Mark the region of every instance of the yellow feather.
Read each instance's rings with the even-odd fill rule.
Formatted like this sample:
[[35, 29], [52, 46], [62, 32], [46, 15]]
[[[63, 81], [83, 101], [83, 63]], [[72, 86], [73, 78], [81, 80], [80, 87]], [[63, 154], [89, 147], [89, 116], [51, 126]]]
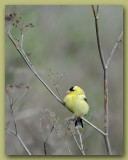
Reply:
[[73, 90], [69, 90], [68, 93], [63, 100], [65, 104], [66, 107], [77, 116], [83, 116], [87, 114], [89, 110], [89, 106], [86, 100], [86, 97], [84, 92], [80, 87], [76, 86], [71, 89]]

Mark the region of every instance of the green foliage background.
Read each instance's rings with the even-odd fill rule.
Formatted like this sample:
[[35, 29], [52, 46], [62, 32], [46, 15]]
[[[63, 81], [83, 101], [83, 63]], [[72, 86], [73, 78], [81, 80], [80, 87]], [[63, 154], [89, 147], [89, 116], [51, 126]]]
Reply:
[[[91, 6], [6, 6], [6, 14], [14, 12], [18, 13], [23, 17], [23, 21], [27, 23], [31, 22], [36, 26], [25, 33], [23, 47], [26, 52], [31, 52], [30, 59], [33, 64], [46, 83], [57, 93], [56, 90], [50, 77], [52, 76], [51, 69], [53, 73], [55, 82], [57, 83], [62, 99], [65, 95], [67, 90], [73, 85], [77, 85], [84, 89], [90, 106], [90, 112], [87, 119], [103, 130], [104, 128], [104, 103], [103, 72], [97, 47], [94, 19]], [[39, 155], [43, 154], [42, 139], [40, 128], [40, 118], [41, 110], [46, 108], [53, 111], [59, 119], [59, 123], [61, 130], [67, 126], [64, 124], [65, 118], [70, 117], [72, 114], [59, 104], [34, 76], [30, 71], [23, 60], [6, 35], [5, 39], [6, 73], [6, 84], [17, 84], [21, 82], [25, 85], [29, 84], [31, 88], [20, 101], [20, 98], [24, 93], [25, 88], [19, 89], [14, 89], [12, 96], [15, 97], [16, 95], [19, 100], [14, 110], [18, 129], [18, 131], [26, 144], [33, 154]], [[110, 141], [113, 153], [119, 155], [123, 153], [123, 46], [119, 45], [110, 63], [110, 66], [108, 70], [109, 94], [109, 133]], [[99, 28], [102, 47], [105, 58], [106, 61], [123, 27], [123, 10], [122, 6], [100, 6], [99, 19]], [[82, 133], [87, 155], [93, 155], [106, 154], [106, 151], [103, 137], [101, 135], [85, 124], [83, 134]], [[67, 140], [72, 153], [80, 155], [81, 154], [77, 148], [71, 136], [58, 136], [55, 131], [50, 138], [47, 145], [49, 154], [58, 155], [68, 155], [67, 145], [63, 141]], [[6, 154], [26, 154], [24, 150], [16, 140], [15, 136], [6, 134], [5, 140], [6, 144]], [[5, 99], [6, 103], [5, 116], [5, 122], [8, 123], [10, 119], [9, 104], [7, 99]], [[12, 31], [15, 38], [19, 37], [16, 29]], [[43, 135], [44, 136], [48, 135], [46, 130]], [[61, 77], [63, 75], [60, 81], [57, 76]]]

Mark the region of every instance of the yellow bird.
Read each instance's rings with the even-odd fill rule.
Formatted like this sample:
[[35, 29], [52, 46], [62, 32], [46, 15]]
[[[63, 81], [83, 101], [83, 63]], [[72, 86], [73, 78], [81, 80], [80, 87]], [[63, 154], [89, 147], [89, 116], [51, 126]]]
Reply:
[[79, 126], [80, 125], [83, 129], [83, 125], [82, 121], [81, 116], [83, 116], [87, 114], [89, 110], [89, 106], [84, 92], [81, 88], [77, 86], [75, 86], [71, 87], [67, 92], [67, 95], [65, 96], [63, 100], [64, 104], [70, 111], [74, 113], [77, 118], [75, 122], [75, 126]]

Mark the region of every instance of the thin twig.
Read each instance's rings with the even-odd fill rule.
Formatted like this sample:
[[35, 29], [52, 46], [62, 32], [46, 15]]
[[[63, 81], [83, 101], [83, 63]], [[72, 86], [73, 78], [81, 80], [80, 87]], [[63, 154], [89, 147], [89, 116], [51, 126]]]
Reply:
[[17, 127], [16, 123], [13, 109], [14, 107], [14, 103], [16, 102], [16, 98], [14, 99], [10, 96], [12, 95], [8, 95], [10, 98], [9, 97], [10, 101], [10, 107], [13, 119], [14, 122], [15, 132], [17, 136]]
[[14, 110], [14, 105], [16, 101], [16, 98], [13, 99], [13, 98], [7, 91], [8, 95], [7, 93], [10, 103], [11, 113], [13, 114], [11, 114], [13, 118], [15, 130], [15, 132], [10, 129], [9, 126], [11, 122], [9, 124], [7, 128], [6, 126], [7, 129], [17, 137], [19, 141], [22, 145], [25, 150], [28, 154], [29, 155], [31, 155], [30, 151], [28, 149], [18, 134], [17, 129], [17, 125], [16, 124], [13, 108]]
[[93, 12], [94, 16], [95, 17], [96, 17], [96, 13], [95, 10], [94, 5], [91, 5], [92, 7]]
[[16, 136], [23, 147], [28, 154], [28, 155], [32, 155], [24, 143], [21, 138], [18, 134], [15, 133], [17, 132], [15, 132], [9, 128], [7, 127], [6, 126], [7, 130], [8, 130], [14, 135]]
[[[10, 103], [9, 105], [11, 110], [10, 120], [9, 121], [8, 127], [10, 126], [12, 119], [14, 120], [14, 113], [13, 113], [14, 105], [16, 103], [16, 98], [14, 100], [13, 98], [9, 92], [6, 92], [6, 94], [9, 100], [9, 102]], [[16, 126], [14, 122], [15, 131], [16, 130]], [[18, 132], [16, 131], [16, 132]]]
[[68, 151], [71, 156], [72, 154], [70, 150], [69, 146], [66, 147], [68, 147]]
[[70, 149], [67, 141], [64, 142], [66, 143], [69, 154], [72, 155], [72, 153]]
[[58, 89], [58, 86], [55, 86], [55, 88], [57, 92], [60, 99], [62, 99]]
[[99, 10], [99, 5], [97, 5], [97, 10], [96, 15], [98, 18]]
[[44, 154], [47, 155], [46, 146], [46, 140], [44, 143]]
[[75, 133], [73, 133], [73, 137], [80, 151], [81, 151], [84, 156], [85, 154], [85, 153], [81, 148], [81, 147], [78, 142], [76, 138]]
[[81, 134], [77, 126], [76, 130], [77, 128], [77, 132], [79, 136], [80, 142], [82, 153], [84, 153], [85, 156], [85, 153], [83, 143]]
[[107, 151], [108, 154], [111, 155], [111, 148], [108, 136], [108, 126], [109, 128], [108, 119], [108, 88], [107, 73], [107, 69], [104, 58], [103, 53], [101, 47], [100, 39], [99, 34], [98, 21], [98, 17], [99, 7], [97, 7], [97, 16], [96, 13], [94, 6], [92, 4], [92, 8], [95, 21], [96, 35], [98, 48], [101, 61], [102, 66], [104, 71], [104, 128], [106, 135], [104, 135], [105, 142]]
[[116, 49], [120, 43], [123, 37], [123, 31], [122, 29], [121, 33], [118, 38], [113, 48], [107, 61], [106, 66], [108, 68], [110, 61], [111, 60], [114, 53], [115, 53]]
[[[47, 85], [40, 76], [39, 76], [34, 67], [26, 55], [24, 51], [16, 42], [10, 33], [9, 31], [7, 34], [6, 32], [7, 35], [10, 39], [16, 48], [17, 50], [21, 55], [26, 63], [30, 69], [39, 80], [48, 90], [55, 98], [56, 99], [64, 106], [64, 104], [58, 96], [56, 95], [55, 94]], [[95, 129], [98, 131], [103, 133], [103, 132], [99, 130], [101, 129], [99, 129], [95, 126], [93, 124], [91, 125], [91, 123], [86, 120], [84, 121], [90, 125]]]
[[22, 49], [23, 45], [23, 32], [21, 35], [21, 42], [20, 46]]
[[104, 136], [106, 136], [106, 133], [101, 130], [91, 123], [87, 120], [85, 118], [81, 117], [83, 121], [87, 123], [87, 124], [91, 126], [97, 131]]
[[50, 132], [47, 137], [45, 141], [44, 142], [44, 154], [47, 155], [47, 152], [46, 147], [47, 141], [49, 138], [55, 126], [53, 125], [50, 131]]
[[108, 118], [108, 86], [107, 71], [107, 67], [104, 71], [104, 114], [105, 112], [104, 119], [104, 123], [105, 133], [108, 135], [104, 136], [105, 141], [108, 154], [111, 155], [112, 154], [111, 149], [111, 148], [108, 136], [109, 123]]
[[[98, 22], [98, 17], [99, 19], [98, 15], [96, 15], [95, 9], [93, 5], [92, 4], [92, 8], [95, 20], [96, 33], [97, 43], [100, 57], [103, 69], [105, 68], [105, 62], [103, 54], [101, 47], [100, 39], [99, 35]], [[99, 12], [99, 8], [98, 6], [98, 10]]]
[[44, 81], [37, 73], [35, 69], [30, 61], [26, 55], [26, 54], [22, 48], [18, 45], [10, 33], [9, 31], [7, 34], [10, 39], [16, 48], [23, 58], [28, 66], [34, 74], [40, 81], [42, 84], [43, 82], [43, 84], [55, 98], [62, 104], [63, 104], [63, 103], [58, 96], [55, 95], [55, 94], [48, 86]]

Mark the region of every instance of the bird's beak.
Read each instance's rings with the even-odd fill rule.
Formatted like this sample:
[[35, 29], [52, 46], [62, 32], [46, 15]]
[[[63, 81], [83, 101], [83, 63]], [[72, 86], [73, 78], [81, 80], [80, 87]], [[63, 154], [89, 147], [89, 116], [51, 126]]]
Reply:
[[69, 90], [68, 89], [67, 94], [70, 94], [72, 92]]

